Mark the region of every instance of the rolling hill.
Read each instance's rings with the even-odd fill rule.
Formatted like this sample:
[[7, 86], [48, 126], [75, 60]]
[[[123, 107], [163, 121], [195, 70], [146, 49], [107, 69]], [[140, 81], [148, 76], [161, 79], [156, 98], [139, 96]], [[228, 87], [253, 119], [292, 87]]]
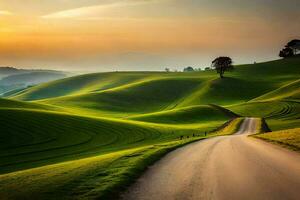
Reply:
[[[188, 73], [176, 72], [119, 72], [87, 74], [44, 83], [19, 91], [13, 92], [4, 99], [0, 99], [0, 125], [2, 129], [0, 137], [0, 155], [1, 159], [0, 168], [0, 185], [7, 185], [0, 188], [0, 195], [11, 194], [6, 198], [14, 198], [25, 196], [54, 199], [58, 196], [67, 198], [99, 198], [114, 193], [116, 189], [121, 190], [120, 185], [128, 185], [132, 179], [150, 163], [164, 153], [187, 142], [205, 137], [204, 133], [214, 130], [226, 122], [236, 127], [242, 119], [237, 122], [232, 119], [242, 116], [264, 118], [272, 130], [282, 130], [290, 128], [299, 128], [300, 122], [300, 101], [299, 97], [300, 57], [290, 58], [262, 63], [236, 66], [234, 72], [225, 74], [225, 79], [219, 79], [217, 74], [213, 71], [207, 71]], [[221, 134], [231, 133], [235, 128], [222, 129]], [[26, 188], [17, 185], [21, 180], [23, 184]], [[214, 132], [207, 136], [214, 136]], [[20, 192], [14, 194], [15, 189]]]
[[19, 69], [11, 67], [0, 67], [0, 96], [5, 97], [21, 91], [27, 88], [28, 87], [42, 83], [51, 81], [63, 78], [69, 75], [70, 73], [63, 72], [59, 71], [49, 70], [41, 70]]
[[200, 123], [204, 123], [212, 121], [225, 121], [230, 119], [231, 118], [237, 117], [238, 116], [225, 109], [224, 110], [216, 106], [212, 105], [202, 105], [198, 106], [194, 106], [186, 107], [175, 109], [173, 109], [169, 111], [163, 111], [149, 114], [137, 115], [128, 119], [150, 122], [161, 124], [159, 123], [168, 124], [187, 124]]

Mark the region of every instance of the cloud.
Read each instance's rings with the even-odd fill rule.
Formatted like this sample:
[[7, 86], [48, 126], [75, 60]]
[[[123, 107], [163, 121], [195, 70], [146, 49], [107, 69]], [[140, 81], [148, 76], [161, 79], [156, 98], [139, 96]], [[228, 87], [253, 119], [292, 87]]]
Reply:
[[135, 18], [135, 17], [140, 15], [144, 5], [151, 3], [160, 2], [157, 0], [125, 0], [123, 1], [116, 1], [105, 4], [101, 4], [92, 6], [79, 7], [79, 8], [65, 10], [52, 13], [42, 16], [42, 18], [47, 19], [63, 19], [61, 18], [70, 19], [87, 19], [85, 20], [93, 19], [116, 18], [124, 18], [122, 17], [129, 18]]

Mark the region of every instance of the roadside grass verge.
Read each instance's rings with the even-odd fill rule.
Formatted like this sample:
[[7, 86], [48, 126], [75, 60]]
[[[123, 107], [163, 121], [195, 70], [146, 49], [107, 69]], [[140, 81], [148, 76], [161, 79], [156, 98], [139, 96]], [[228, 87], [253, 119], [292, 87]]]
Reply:
[[266, 122], [267, 121], [263, 118], [259, 118], [257, 128], [257, 132], [256, 132], [257, 134], [271, 132], [271, 130]]
[[213, 131], [212, 130], [212, 134], [221, 135], [229, 135], [233, 134], [238, 131], [238, 130], [240, 126], [244, 120], [244, 118], [235, 118], [227, 122], [220, 127]]
[[[125, 191], [130, 185], [134, 183], [134, 182], [149, 166], [153, 164], [165, 155], [170, 152], [176, 149], [193, 142], [201, 140], [208, 137], [195, 137], [193, 138], [186, 139], [165, 143], [157, 144], [150, 147], [143, 152], [144, 153], [137, 152], [119, 160], [119, 163], [116, 163], [116, 166], [122, 166], [126, 165], [128, 169], [125, 169], [121, 175], [119, 180], [117, 180], [104, 191], [102, 193], [99, 197], [102, 199], [118, 199], [121, 193]], [[132, 157], [136, 156], [136, 158]]]
[[265, 133], [253, 135], [253, 137], [265, 140], [265, 141], [280, 145], [284, 147], [288, 148], [292, 150], [299, 151], [300, 153], [300, 128], [296, 128], [294, 129], [289, 129], [280, 131]]

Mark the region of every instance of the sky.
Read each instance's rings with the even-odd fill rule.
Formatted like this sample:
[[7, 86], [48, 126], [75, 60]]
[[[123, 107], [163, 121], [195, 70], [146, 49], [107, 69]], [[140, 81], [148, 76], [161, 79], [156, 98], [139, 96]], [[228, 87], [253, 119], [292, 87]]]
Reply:
[[173, 0], [0, 0], [0, 66], [12, 66], [22, 68], [42, 68], [62, 70], [91, 71], [164, 70], [166, 67], [179, 70], [186, 66], [201, 68], [207, 67], [216, 56], [230, 56], [236, 64], [259, 62], [278, 58], [278, 53], [281, 47], [290, 40], [300, 37], [300, 0]]

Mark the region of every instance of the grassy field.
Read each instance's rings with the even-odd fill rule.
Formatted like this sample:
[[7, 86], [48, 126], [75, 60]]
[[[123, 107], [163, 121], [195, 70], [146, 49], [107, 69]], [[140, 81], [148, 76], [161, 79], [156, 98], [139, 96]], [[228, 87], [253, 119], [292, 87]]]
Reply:
[[67, 78], [39, 85], [10, 93], [8, 97], [0, 100], [1, 133], [0, 138], [0, 196], [5, 199], [30, 198], [54, 199], [61, 197], [72, 199], [115, 198], [116, 191], [120, 191], [139, 175], [147, 166], [169, 151], [187, 143], [204, 138], [204, 132], [212, 132], [205, 137], [235, 133], [241, 123], [244, 116], [263, 118], [272, 130], [300, 128], [300, 101], [299, 97], [300, 57], [264, 63], [236, 66], [234, 72], [225, 74], [225, 79], [219, 79], [215, 71], [206, 71], [189, 73], [143, 72], [122, 72], [89, 74]]
[[243, 116], [261, 117], [266, 119], [266, 121], [271, 129], [272, 130], [280, 130], [292, 128], [299, 126], [300, 108], [300, 101], [290, 100], [285, 99], [278, 101], [279, 100], [271, 101], [265, 101], [251, 102], [239, 105], [229, 106], [227, 108]]
[[254, 135], [253, 137], [259, 138], [267, 141], [270, 142], [282, 145], [282, 146], [287, 147], [294, 150], [299, 151], [300, 151], [300, 128], [296, 128], [294, 129], [290, 129], [279, 131], [261, 134]]
[[0, 124], [2, 128], [0, 155], [1, 159], [0, 172], [5, 172], [47, 164], [89, 156], [97, 155], [126, 149], [175, 140], [181, 136], [196, 134], [204, 134], [205, 131], [209, 131], [223, 123], [222, 120], [205, 123], [181, 125], [162, 125], [158, 124], [115, 119], [96, 118], [92, 118], [55, 112], [12, 109], [0, 109], [1, 120]]
[[1, 197], [5, 199], [23, 199], [27, 197], [42, 199], [55, 199], [59, 198], [68, 199], [114, 199], [118, 197], [119, 192], [121, 192], [151, 164], [170, 151], [194, 141], [225, 134], [232, 134], [237, 130], [238, 126], [243, 120], [243, 118], [236, 118], [223, 126], [221, 129], [211, 132], [204, 136], [204, 134], [196, 133], [194, 137], [187, 135], [181, 140], [178, 138], [168, 142], [160, 142], [150, 145], [143, 145], [139, 147], [129, 148], [122, 150], [115, 150], [111, 152], [85, 158], [62, 162], [55, 164], [50, 164], [43, 166], [20, 171], [13, 172], [0, 175], [0, 189]]

